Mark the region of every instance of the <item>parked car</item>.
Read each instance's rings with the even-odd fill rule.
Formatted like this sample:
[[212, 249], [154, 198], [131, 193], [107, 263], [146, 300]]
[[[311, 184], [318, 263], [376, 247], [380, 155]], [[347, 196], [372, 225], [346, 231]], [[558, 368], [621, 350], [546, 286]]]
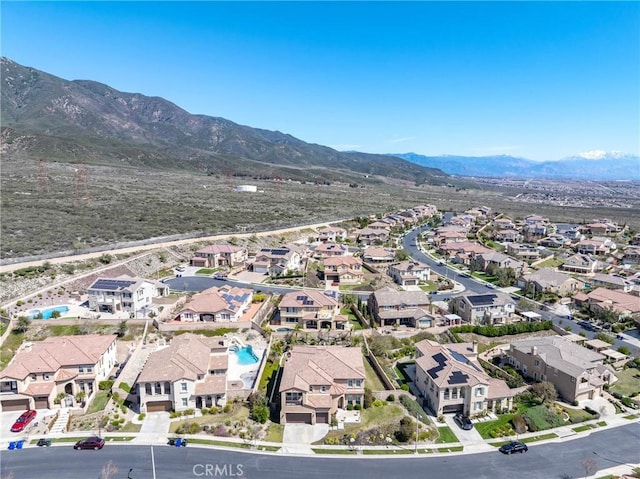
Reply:
[[37, 411], [33, 410], [28, 410], [23, 413], [20, 416], [11, 427], [11, 432], [22, 432], [26, 427], [37, 415]]
[[181, 272], [185, 271], [186, 268], [183, 266], [179, 266], [175, 268], [177, 272], [178, 271]]
[[52, 444], [52, 439], [50, 438], [40, 438], [37, 443], [37, 446], [42, 447], [50, 447]]
[[500, 447], [499, 451], [504, 454], [512, 454], [517, 452], [519, 453], [528, 452], [528, 446], [520, 441], [513, 441]]
[[454, 420], [462, 430], [469, 430], [473, 429], [473, 425], [471, 421], [468, 417], [461, 413], [458, 413], [454, 415]]
[[95, 450], [102, 449], [104, 446], [105, 442], [103, 438], [96, 436], [92, 436], [85, 439], [79, 441], [74, 444], [74, 449], [78, 450], [79, 449], [91, 449]]
[[213, 275], [213, 279], [222, 280], [226, 280], [227, 278], [227, 276], [225, 274], [221, 273], [217, 273]]

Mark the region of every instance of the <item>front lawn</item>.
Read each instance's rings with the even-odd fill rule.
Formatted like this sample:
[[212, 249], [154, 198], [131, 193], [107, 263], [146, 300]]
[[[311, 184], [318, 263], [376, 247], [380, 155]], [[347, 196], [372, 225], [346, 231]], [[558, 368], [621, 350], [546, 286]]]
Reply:
[[268, 442], [276, 442], [281, 443], [283, 439], [284, 425], [279, 424], [275, 423], [271, 423], [268, 427], [265, 439], [264, 440]]
[[195, 423], [201, 426], [206, 425], [223, 424], [229, 421], [233, 422], [249, 419], [249, 410], [246, 406], [238, 404], [232, 404], [232, 408], [230, 412], [226, 413], [223, 412], [211, 414], [207, 414], [199, 417], [191, 417], [187, 419], [179, 421], [172, 421], [170, 425], [170, 432], [175, 433], [178, 428], [185, 425], [187, 423], [191, 424]]
[[438, 285], [436, 282], [430, 281], [426, 281], [425, 284], [420, 284], [420, 286], [419, 286], [421, 290], [426, 292], [437, 291], [438, 289]]
[[23, 342], [24, 335], [14, 330], [8, 334], [5, 340], [0, 349], [0, 370], [4, 369], [9, 363]]
[[214, 269], [206, 268], [202, 268], [198, 270], [197, 270], [195, 274], [204, 275], [210, 275], [214, 273], [215, 271]]
[[618, 393], [624, 396], [630, 396], [631, 394], [640, 392], [640, 370], [633, 368], [628, 368], [614, 373], [619, 380], [609, 387], [609, 392], [614, 393]]
[[89, 406], [86, 414], [92, 414], [104, 410], [110, 398], [107, 391], [98, 391], [96, 395]]
[[438, 427], [439, 438], [436, 441], [436, 443], [454, 443], [458, 442], [458, 439], [453, 432], [448, 426]]
[[405, 409], [396, 404], [389, 404], [385, 406], [373, 407], [361, 411], [361, 423], [349, 423], [345, 424], [344, 430], [336, 430], [330, 431], [327, 435], [319, 444], [323, 443], [327, 439], [339, 439], [348, 434], [356, 434], [368, 430], [372, 428], [390, 424], [397, 425], [406, 414]]

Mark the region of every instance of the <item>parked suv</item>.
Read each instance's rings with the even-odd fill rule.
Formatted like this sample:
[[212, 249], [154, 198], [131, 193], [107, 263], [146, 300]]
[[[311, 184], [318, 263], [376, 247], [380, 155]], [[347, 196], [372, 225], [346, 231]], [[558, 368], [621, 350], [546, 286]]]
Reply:
[[454, 415], [454, 420], [462, 430], [469, 430], [473, 429], [473, 425], [470, 419], [466, 416], [461, 413], [458, 413]]

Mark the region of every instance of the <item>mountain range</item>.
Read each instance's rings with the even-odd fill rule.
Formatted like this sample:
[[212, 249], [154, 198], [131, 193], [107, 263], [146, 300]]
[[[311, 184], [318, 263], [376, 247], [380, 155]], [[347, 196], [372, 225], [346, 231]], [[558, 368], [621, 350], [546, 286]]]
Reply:
[[1, 81], [2, 154], [6, 159], [23, 158], [142, 167], [183, 169], [224, 176], [245, 176], [257, 178], [283, 178], [326, 183], [335, 180], [359, 182], [383, 181], [387, 178], [412, 182], [416, 184], [447, 182], [447, 175], [439, 170], [422, 166], [394, 156], [338, 151], [325, 146], [307, 143], [288, 134], [240, 125], [224, 118], [191, 114], [166, 99], [135, 93], [125, 93], [98, 82], [86, 80], [69, 81], [20, 64], [4, 57], [0, 59]]
[[595, 180], [631, 180], [640, 181], [640, 157], [633, 155], [616, 152], [607, 152], [596, 150], [553, 161], [535, 161], [524, 158], [505, 155], [474, 157], [447, 155], [435, 156], [428, 156], [412, 153], [391, 154], [398, 157], [426, 167], [437, 168], [449, 174], [459, 176], [484, 177], [508, 177]]

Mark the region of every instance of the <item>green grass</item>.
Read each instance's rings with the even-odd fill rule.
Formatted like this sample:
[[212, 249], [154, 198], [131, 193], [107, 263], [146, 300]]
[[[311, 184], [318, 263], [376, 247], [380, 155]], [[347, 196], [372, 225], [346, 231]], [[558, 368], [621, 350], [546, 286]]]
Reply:
[[560, 258], [554, 257], [552, 257], [540, 263], [538, 263], [536, 267], [540, 269], [543, 268], [555, 268], [563, 264], [564, 261]]
[[104, 410], [108, 401], [109, 401], [109, 396], [107, 391], [98, 391], [96, 395], [89, 406], [87, 410], [87, 414], [92, 414]]
[[265, 439], [263, 439], [267, 442], [282, 442], [283, 438], [284, 426], [280, 424], [275, 423], [271, 423], [268, 427]]
[[460, 452], [464, 450], [463, 446], [454, 446], [452, 447], [446, 447], [438, 448], [437, 451], [441, 453], [452, 452]]
[[366, 377], [366, 386], [374, 391], [381, 391], [386, 389], [381, 380], [367, 358], [364, 358], [364, 362]]
[[413, 360], [409, 362], [397, 363], [394, 369], [396, 373], [400, 379], [400, 384], [404, 384], [412, 382], [409, 376], [406, 371], [406, 368], [410, 365], [416, 364]]
[[422, 284], [418, 287], [422, 290], [426, 292], [435, 291], [439, 288], [438, 287], [437, 283], [432, 281], [427, 281], [426, 284]]
[[530, 437], [523, 439], [522, 438], [522, 442], [529, 443], [541, 441], [556, 438], [559, 436], [555, 433], [546, 433], [548, 434], [544, 434]]
[[633, 414], [624, 416], [622, 417], [629, 420], [632, 420], [637, 419], [640, 415], [636, 414]]
[[390, 449], [363, 449], [362, 452], [365, 455], [396, 455], [413, 454], [415, 450], [403, 449], [394, 448]]
[[120, 427], [119, 432], [140, 432], [142, 424], [135, 424], [130, 422], [123, 425], [125, 426]]
[[453, 432], [447, 425], [443, 427], [438, 427], [439, 438], [435, 442], [440, 444], [445, 443], [454, 443], [458, 442], [458, 439]]
[[105, 437], [105, 442], [126, 442], [134, 440], [134, 436], [111, 436], [109, 437]]
[[21, 345], [24, 339], [24, 335], [13, 330], [6, 338], [0, 349], [0, 370], [4, 369], [9, 363], [14, 356], [18, 349]]
[[599, 421], [599, 422], [595, 424], [599, 427], [603, 427], [607, 425], [606, 421]]
[[583, 409], [579, 409], [563, 408], [563, 411], [568, 414], [572, 423], [577, 423], [591, 420], [596, 418], [595, 417]]
[[176, 331], [174, 335], [179, 335], [189, 333], [210, 337], [223, 336], [224, 334], [236, 332], [239, 328], [219, 328], [217, 329], [207, 329]]
[[597, 426], [591, 425], [583, 425], [576, 427], [572, 428], [573, 431], [577, 433], [592, 429], [596, 427]]
[[271, 378], [276, 372], [279, 366], [277, 361], [275, 362], [268, 360], [266, 364], [259, 382], [259, 389], [267, 394], [267, 386]]
[[397, 404], [389, 404], [385, 406], [373, 407], [361, 411], [361, 423], [345, 424], [344, 430], [329, 431], [326, 438], [341, 438], [346, 434], [356, 434], [360, 432], [365, 431], [374, 427], [389, 424], [398, 424], [402, 418], [406, 415], [404, 408]]
[[354, 314], [351, 310], [351, 308], [342, 308], [340, 314], [347, 316], [352, 330], [355, 331], [363, 329], [363, 327], [358, 320]]
[[356, 450], [346, 449], [326, 449], [312, 448], [312, 451], [316, 454], [340, 455], [352, 455], [356, 454]]
[[195, 272], [195, 274], [206, 275], [210, 275], [214, 273], [215, 271], [214, 269], [206, 268], [201, 268]]
[[628, 368], [620, 371], [616, 371], [615, 375], [618, 379], [610, 388], [610, 392], [613, 393], [615, 392], [627, 396], [636, 392], [640, 392], [640, 370], [633, 368]]

